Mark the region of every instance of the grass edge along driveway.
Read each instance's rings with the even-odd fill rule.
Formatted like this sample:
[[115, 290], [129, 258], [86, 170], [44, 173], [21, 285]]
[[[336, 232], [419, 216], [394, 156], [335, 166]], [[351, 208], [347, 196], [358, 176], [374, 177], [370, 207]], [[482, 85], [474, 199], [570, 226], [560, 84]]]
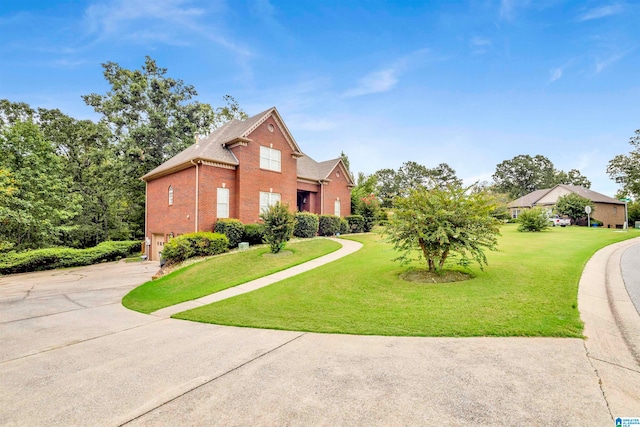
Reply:
[[626, 233], [607, 229], [592, 229], [584, 227], [555, 228], [539, 233], [518, 233], [514, 224], [503, 226], [497, 252], [487, 252], [489, 265], [482, 271], [473, 266], [474, 279], [463, 282], [438, 284], [421, 284], [402, 281], [398, 276], [408, 268], [390, 260], [398, 255], [376, 234], [347, 237], [365, 244], [358, 252], [313, 270], [255, 291], [174, 315], [174, 318], [226, 325], [328, 333], [401, 336], [517, 336], [582, 337], [583, 325], [577, 307], [578, 284], [584, 265], [597, 250], [610, 244], [640, 235], [636, 229]]
[[260, 246], [247, 251], [227, 253], [196, 263], [173, 272], [156, 280], [147, 282], [132, 290], [123, 298], [122, 303], [127, 308], [147, 314], [172, 305], [195, 299], [272, 274], [330, 253], [342, 248], [340, 244], [324, 238], [309, 239], [292, 241], [287, 245], [283, 254], [271, 255], [267, 246]]

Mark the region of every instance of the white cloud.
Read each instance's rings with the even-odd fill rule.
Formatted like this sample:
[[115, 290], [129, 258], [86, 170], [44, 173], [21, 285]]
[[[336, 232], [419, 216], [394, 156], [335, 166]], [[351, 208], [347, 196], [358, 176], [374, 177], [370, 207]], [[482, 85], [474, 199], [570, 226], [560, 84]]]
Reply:
[[582, 14], [578, 17], [578, 21], [582, 22], [585, 21], [602, 18], [609, 16], [618, 14], [623, 12], [623, 8], [622, 4], [610, 4], [612, 5], [604, 6], [600, 7], [591, 9]]
[[357, 86], [345, 93], [345, 97], [355, 97], [370, 94], [386, 92], [392, 89], [397, 84], [399, 71], [399, 69], [389, 68], [386, 69], [370, 73], [360, 79]]
[[552, 70], [551, 71], [551, 75], [549, 81], [550, 83], [555, 81], [561, 78], [563, 73], [563, 69], [561, 66], [560, 68], [556, 68]]
[[[195, 36], [208, 40], [229, 50], [244, 58], [251, 57], [252, 53], [249, 49], [234, 42], [231, 37], [226, 37], [221, 27], [212, 19], [207, 20], [206, 25], [203, 21], [205, 17], [223, 13], [221, 8], [216, 6], [218, 2], [207, 2], [207, 9], [189, 6], [191, 0], [104, 0], [91, 4], [85, 11], [84, 24], [89, 34], [96, 34], [99, 41], [118, 39], [140, 43], [158, 43], [182, 46], [191, 44]], [[144, 27], [144, 31], [139, 30]]]
[[634, 47], [623, 52], [621, 52], [611, 55], [606, 58], [596, 61], [595, 74], [598, 74], [607, 68], [626, 56], [630, 53], [636, 49]]
[[508, 21], [512, 21], [515, 19], [517, 10], [519, 8], [524, 8], [529, 6], [531, 0], [501, 0], [500, 5], [499, 15], [500, 19]]
[[470, 39], [470, 43], [473, 53], [480, 55], [486, 53], [492, 46], [492, 41], [486, 38], [475, 36]]
[[344, 97], [351, 98], [371, 94], [387, 92], [391, 90], [395, 87], [399, 80], [400, 75], [414, 62], [425, 55], [429, 51], [426, 49], [420, 49], [399, 59], [392, 64], [377, 71], [370, 72], [358, 80], [357, 86], [344, 92]]

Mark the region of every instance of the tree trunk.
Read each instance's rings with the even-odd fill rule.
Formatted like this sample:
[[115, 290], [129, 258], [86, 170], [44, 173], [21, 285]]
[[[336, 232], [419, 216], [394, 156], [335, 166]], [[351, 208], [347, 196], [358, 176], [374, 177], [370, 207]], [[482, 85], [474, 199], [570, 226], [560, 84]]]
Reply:
[[448, 257], [449, 249], [446, 249], [443, 253], [440, 259], [439, 266], [440, 270], [442, 270], [447, 257]]

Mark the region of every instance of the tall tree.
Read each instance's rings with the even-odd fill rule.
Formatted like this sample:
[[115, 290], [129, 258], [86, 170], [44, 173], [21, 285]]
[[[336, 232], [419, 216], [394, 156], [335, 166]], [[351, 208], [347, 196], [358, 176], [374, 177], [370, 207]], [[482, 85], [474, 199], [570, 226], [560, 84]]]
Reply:
[[91, 247], [105, 240], [125, 238], [130, 234], [126, 223], [119, 219], [117, 209], [118, 203], [114, 189], [119, 187], [120, 176], [112, 169], [114, 153], [109, 130], [104, 123], [97, 123], [87, 120], [77, 120], [57, 110], [38, 109], [39, 124], [45, 137], [54, 143], [60, 160], [63, 174], [71, 180], [71, 193], [81, 200], [81, 213], [62, 227], [62, 243], [67, 246], [78, 247]]
[[455, 170], [445, 163], [440, 164], [434, 168], [430, 168], [413, 161], [407, 161], [396, 171], [389, 169], [383, 169], [376, 172], [377, 186], [377, 191], [379, 196], [382, 200], [385, 207], [390, 207], [394, 198], [398, 196], [405, 196], [409, 193], [411, 189], [420, 188], [434, 188], [438, 187], [443, 188], [449, 185], [461, 185], [462, 181], [455, 175]]
[[141, 70], [128, 70], [113, 62], [103, 63], [104, 77], [112, 88], [104, 95], [93, 93], [82, 97], [86, 103], [103, 115], [102, 121], [109, 126], [115, 139], [116, 159], [115, 166], [122, 178], [119, 188], [121, 204], [125, 209], [134, 235], [141, 238], [144, 231], [144, 184], [139, 178], [193, 143], [195, 135], [208, 133], [221, 124], [233, 118], [245, 118], [246, 114], [241, 111], [236, 101], [230, 96], [224, 97], [228, 105], [215, 111], [210, 105], [191, 100], [198, 94], [193, 86], [167, 76], [167, 69], [158, 66], [154, 60], [147, 56]]
[[436, 167], [428, 170], [428, 174], [432, 182], [432, 186], [437, 186], [442, 188], [446, 187], [450, 185], [462, 185], [462, 180], [458, 178], [454, 169], [446, 163], [441, 163]]
[[386, 168], [377, 171], [374, 175], [376, 183], [376, 192], [378, 196], [382, 201], [383, 206], [388, 207], [392, 206], [392, 200], [398, 195], [400, 190], [397, 177], [396, 171], [390, 168]]
[[591, 183], [586, 177], [582, 175], [580, 171], [576, 169], [572, 169], [567, 172], [561, 171], [563, 170], [556, 171], [555, 178], [555, 184], [565, 184], [570, 185], [581, 186], [587, 189], [591, 187]]
[[629, 143], [635, 148], [626, 155], [621, 154], [614, 157], [609, 163], [607, 168], [607, 172], [611, 179], [622, 186], [620, 195], [627, 196], [631, 196], [637, 199], [640, 198], [640, 129], [635, 131], [635, 135], [631, 137]]
[[529, 155], [519, 155], [510, 160], [506, 160], [497, 165], [496, 170], [492, 177], [495, 183], [496, 190], [510, 195], [514, 199], [521, 197], [535, 190], [552, 187], [555, 183], [555, 170], [552, 162], [547, 158], [541, 155], [537, 155], [533, 157]]
[[80, 209], [79, 200], [70, 193], [70, 180], [63, 174], [59, 158], [56, 153], [54, 144], [47, 140], [36, 124], [29, 122], [15, 121], [12, 126], [5, 126], [0, 137], [0, 168], [3, 184], [8, 186], [1, 191], [3, 202], [0, 206], [0, 241], [9, 242], [18, 249], [30, 249], [59, 243], [60, 226], [77, 215]]

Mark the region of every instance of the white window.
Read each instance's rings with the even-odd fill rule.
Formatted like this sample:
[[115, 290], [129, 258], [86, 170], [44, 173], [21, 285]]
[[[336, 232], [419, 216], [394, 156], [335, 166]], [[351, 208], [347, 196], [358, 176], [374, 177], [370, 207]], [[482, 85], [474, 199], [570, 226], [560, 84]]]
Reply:
[[281, 152], [278, 150], [263, 146], [260, 146], [260, 168], [280, 172], [281, 170]]
[[260, 213], [261, 213], [270, 206], [275, 204], [281, 201], [281, 196], [279, 193], [265, 192], [260, 192]]
[[169, 205], [173, 205], [173, 201], [174, 195], [173, 187], [171, 186], [169, 186], [168, 191], [168, 203]]
[[513, 219], [517, 219], [520, 212], [520, 210], [518, 209], [513, 209], [512, 212], [512, 217]]
[[229, 218], [229, 188], [217, 188], [217, 218]]
[[341, 213], [341, 205], [340, 200], [336, 200], [334, 203], [334, 215], [339, 217], [340, 215], [341, 217], [340, 211]]

